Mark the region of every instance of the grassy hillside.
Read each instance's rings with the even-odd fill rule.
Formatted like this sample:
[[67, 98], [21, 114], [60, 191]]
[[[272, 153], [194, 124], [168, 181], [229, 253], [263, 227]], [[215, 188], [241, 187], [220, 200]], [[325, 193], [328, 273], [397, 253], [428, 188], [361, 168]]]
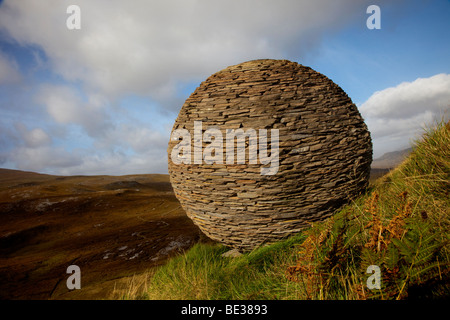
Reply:
[[[236, 258], [225, 258], [220, 255], [229, 249], [221, 245], [198, 244], [183, 254], [172, 259], [165, 265], [152, 272], [130, 280], [128, 290], [116, 292], [119, 298], [136, 299], [393, 299], [449, 297], [449, 221], [450, 123], [440, 122], [436, 127], [425, 132], [422, 140], [417, 142], [408, 158], [394, 170], [374, 183], [366, 193], [341, 210], [332, 218], [313, 225], [307, 230], [284, 241], [260, 248]], [[366, 271], [370, 265], [378, 265], [380, 272], [380, 289], [368, 288], [373, 279]]]

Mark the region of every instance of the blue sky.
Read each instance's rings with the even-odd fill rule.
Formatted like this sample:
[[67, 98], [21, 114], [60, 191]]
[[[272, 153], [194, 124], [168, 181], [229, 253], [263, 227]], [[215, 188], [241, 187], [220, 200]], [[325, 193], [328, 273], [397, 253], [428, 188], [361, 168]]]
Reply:
[[[173, 123], [185, 99], [208, 76], [228, 66], [249, 60], [263, 58], [288, 59], [311, 67], [327, 76], [344, 89], [358, 107], [372, 134], [375, 158], [387, 152], [409, 147], [411, 139], [418, 138], [423, 126], [442, 116], [450, 107], [450, 1], [365, 1], [347, 0], [333, 1], [203, 0], [133, 1], [133, 6], [118, 0], [76, 1], [36, 0], [10, 1], [0, 1], [0, 167], [56, 174], [104, 174], [167, 173], [167, 144]], [[81, 30], [71, 30], [66, 27], [67, 7], [75, 3], [81, 8]], [[366, 26], [367, 6], [377, 4], [381, 10], [381, 30], [369, 30]]]
[[308, 57], [305, 63], [310, 65], [318, 71], [322, 72], [339, 84], [350, 96], [355, 103], [361, 103], [368, 99], [373, 92], [385, 89], [406, 81], [413, 81], [420, 77], [429, 77], [442, 72], [448, 73], [450, 69], [450, 36], [447, 32], [450, 28], [450, 1], [396, 1], [402, 5], [381, 6], [382, 16], [382, 29], [369, 31], [361, 21], [356, 20], [339, 33], [334, 34], [323, 42], [317, 55]]

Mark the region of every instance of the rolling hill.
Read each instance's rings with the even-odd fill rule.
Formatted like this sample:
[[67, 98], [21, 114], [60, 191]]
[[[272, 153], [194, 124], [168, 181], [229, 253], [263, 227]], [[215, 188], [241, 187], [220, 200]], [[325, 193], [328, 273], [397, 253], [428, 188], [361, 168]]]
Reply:
[[412, 149], [413, 148], [404, 149], [404, 150], [389, 152], [384, 154], [380, 157], [373, 160], [371, 167], [373, 169], [391, 169], [396, 167], [411, 153]]
[[[120, 279], [162, 264], [171, 256], [188, 248], [199, 241], [208, 241], [185, 214], [174, 195], [167, 175], [91, 176], [55, 176], [0, 168], [0, 299], [109, 299], [114, 287], [120, 286]], [[74, 264], [81, 268], [82, 290], [67, 290], [66, 281], [69, 276], [66, 272], [67, 267]]]

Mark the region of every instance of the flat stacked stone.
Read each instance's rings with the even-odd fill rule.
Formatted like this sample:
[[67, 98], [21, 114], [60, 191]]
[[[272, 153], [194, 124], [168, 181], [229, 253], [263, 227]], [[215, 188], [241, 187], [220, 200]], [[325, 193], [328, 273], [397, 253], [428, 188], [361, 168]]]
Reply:
[[[194, 152], [194, 121], [202, 121], [203, 132], [210, 127], [216, 127], [224, 133], [223, 154], [223, 164], [195, 164], [193, 153], [190, 164], [176, 164], [172, 162], [171, 151], [180, 141], [171, 139], [168, 146], [170, 179], [176, 196], [189, 217], [210, 238], [242, 251], [250, 250], [264, 243], [275, 241], [300, 231], [314, 222], [325, 219], [367, 187], [372, 159], [372, 147], [370, 134], [357, 108], [342, 89], [325, 76], [308, 67], [285, 60], [254, 60], [229, 67], [212, 75], [199, 86], [184, 103], [171, 131], [183, 128], [191, 133], [191, 145]], [[273, 175], [261, 175], [261, 163], [250, 164], [246, 156], [246, 164], [226, 164], [225, 130], [240, 129], [279, 129], [279, 171]], [[267, 150], [271, 150], [269, 135]], [[208, 144], [203, 141], [203, 149]]]

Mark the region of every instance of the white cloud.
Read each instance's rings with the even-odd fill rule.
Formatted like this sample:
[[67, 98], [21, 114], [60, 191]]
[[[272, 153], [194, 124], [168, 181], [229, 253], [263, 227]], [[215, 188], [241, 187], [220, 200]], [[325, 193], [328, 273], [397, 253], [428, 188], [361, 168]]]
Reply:
[[33, 147], [22, 146], [13, 150], [8, 157], [9, 160], [15, 163], [16, 167], [20, 169], [41, 172], [49, 170], [53, 172], [57, 172], [62, 168], [71, 167], [80, 163], [80, 159], [60, 147], [57, 148], [49, 146]]
[[38, 128], [29, 129], [22, 123], [15, 123], [13, 132], [9, 132], [9, 136], [18, 142], [7, 152], [0, 152], [0, 164], [13, 163], [17, 169], [67, 175], [80, 174], [113, 174], [117, 175], [137, 173], [162, 173], [167, 171], [166, 140], [159, 131], [140, 127], [135, 127], [129, 123], [121, 124], [106, 131], [103, 136], [97, 139], [93, 145], [86, 145], [67, 150], [62, 146], [57, 145], [44, 129]]
[[383, 153], [409, 147], [410, 140], [419, 138], [425, 126], [429, 125], [440, 119], [450, 107], [450, 74], [439, 74], [426, 78], [419, 78], [411, 82], [404, 82], [394, 87], [389, 88], [376, 92], [365, 102], [358, 108], [365, 119], [371, 133], [374, 144], [375, 157], [381, 156]]
[[61, 147], [52, 146], [52, 138], [46, 133], [44, 129], [37, 127], [29, 130], [27, 126], [20, 122], [16, 122], [13, 126], [15, 130], [10, 130], [8, 133], [10, 139], [16, 140], [16, 144], [6, 152], [1, 152], [0, 157], [1, 163], [14, 163], [17, 168], [25, 170], [40, 171], [45, 171], [46, 169], [57, 170], [64, 167], [76, 165], [80, 163], [79, 159]]
[[81, 100], [70, 87], [62, 86], [58, 86], [44, 85], [40, 90], [38, 100], [41, 103], [46, 106], [48, 112], [57, 123], [65, 124], [79, 122], [83, 122], [82, 104]]
[[167, 149], [167, 143], [170, 132], [163, 133], [150, 127], [145, 127], [143, 124], [137, 125], [130, 119], [127, 123], [117, 124], [114, 129], [107, 132], [106, 136], [96, 142], [99, 147], [105, 147], [113, 145], [119, 146], [124, 149], [129, 148], [134, 152], [139, 153], [144, 153], [153, 150], [159, 150], [159, 151]]
[[[158, 1], [134, 0], [132, 5], [125, 1], [118, 0], [74, 1], [81, 7], [81, 30], [68, 30], [65, 24], [67, 1], [51, 1], [46, 5], [33, 0], [4, 1], [0, 13], [0, 27], [6, 30], [19, 42], [41, 46], [52, 63], [54, 71], [70, 81], [79, 81], [92, 90], [110, 97], [133, 93], [146, 95], [163, 102], [170, 102], [173, 97], [178, 83], [199, 80], [229, 65], [256, 58], [281, 58], [294, 51], [298, 57], [320, 42], [321, 34], [344, 25], [354, 17], [365, 19], [365, 8], [370, 1], [343, 0], [339, 1], [310, 1], [288, 0], [283, 1], [261, 0], [244, 1], [180, 0]], [[175, 110], [180, 106], [168, 106]]]
[[29, 148], [37, 148], [50, 145], [51, 139], [49, 135], [41, 128], [35, 128], [29, 131], [24, 124], [20, 123], [16, 123], [15, 126], [16, 130], [20, 133], [21, 137], [25, 143], [25, 146]]
[[44, 106], [51, 117], [59, 124], [73, 124], [81, 126], [89, 136], [94, 137], [100, 136], [111, 126], [109, 117], [106, 112], [107, 100], [98, 95], [93, 95], [84, 99], [80, 95], [73, 87], [64, 85], [53, 85], [45, 84], [40, 87], [36, 97], [36, 101]]
[[87, 145], [67, 151], [64, 147], [54, 144], [49, 135], [41, 128], [27, 129], [25, 125], [18, 122], [15, 126], [16, 134], [11, 136], [20, 141], [7, 152], [0, 152], [0, 164], [13, 163], [16, 169], [66, 175], [83, 174], [108, 174], [119, 175], [137, 173], [162, 173], [167, 172], [166, 142], [157, 131], [139, 128], [134, 128], [129, 124], [118, 126], [117, 130], [108, 130], [105, 136], [95, 141], [94, 145]]
[[412, 82], [404, 82], [394, 87], [375, 92], [365, 103], [361, 105], [361, 109], [368, 117], [379, 118], [387, 118], [391, 119], [410, 118], [428, 111], [435, 113], [439, 112], [442, 108], [450, 105], [450, 74], [440, 74], [427, 78], [419, 78]]
[[0, 54], [0, 85], [9, 84], [11, 84], [19, 82], [22, 78], [19, 71], [18, 70], [17, 63], [4, 55], [1, 51]]

